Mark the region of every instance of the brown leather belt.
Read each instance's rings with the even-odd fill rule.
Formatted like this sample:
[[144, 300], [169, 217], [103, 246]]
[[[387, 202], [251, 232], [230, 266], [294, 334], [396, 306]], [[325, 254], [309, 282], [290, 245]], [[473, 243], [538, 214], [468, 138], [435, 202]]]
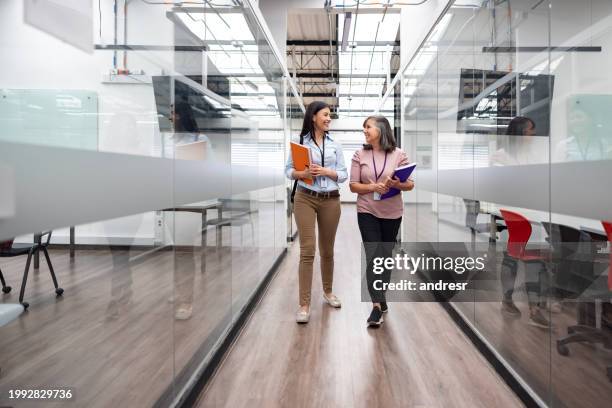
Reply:
[[298, 186], [298, 191], [302, 192], [309, 195], [319, 198], [332, 198], [339, 197], [340, 195], [338, 190], [335, 190], [327, 192], [317, 192], [301, 186]]

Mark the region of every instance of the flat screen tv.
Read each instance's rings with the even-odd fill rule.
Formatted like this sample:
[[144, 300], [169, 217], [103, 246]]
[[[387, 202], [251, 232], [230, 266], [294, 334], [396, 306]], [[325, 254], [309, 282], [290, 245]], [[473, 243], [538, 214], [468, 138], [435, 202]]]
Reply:
[[472, 69], [461, 69], [459, 91], [459, 103], [457, 117], [457, 131], [461, 133], [504, 134], [511, 119], [517, 116], [523, 116], [532, 119], [536, 125], [536, 136], [550, 136], [550, 118], [554, 79], [554, 75], [522, 73]]
[[[201, 133], [212, 130], [217, 130], [221, 124], [225, 129], [230, 127], [229, 123], [220, 119], [232, 117], [230, 107], [221, 103], [207, 95], [199, 87], [190, 85], [185, 81], [169, 76], [153, 76], [152, 80], [160, 132], [178, 132]], [[227, 77], [207, 77], [207, 89], [228, 99], [230, 86]], [[172, 88], [174, 92], [174, 98], [172, 98]], [[198, 78], [193, 78], [197, 82]], [[175, 122], [173, 127], [173, 118]]]

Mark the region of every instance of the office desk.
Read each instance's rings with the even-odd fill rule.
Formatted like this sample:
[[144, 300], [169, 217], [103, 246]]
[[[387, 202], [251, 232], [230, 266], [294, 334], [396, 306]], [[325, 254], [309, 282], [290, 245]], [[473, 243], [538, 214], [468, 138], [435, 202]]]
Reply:
[[[69, 234], [69, 255], [72, 262], [75, 255], [75, 227], [70, 225], [69, 229], [70, 233]], [[37, 269], [39, 268], [39, 254], [37, 251], [34, 257], [34, 268]], [[41, 244], [41, 235], [42, 234], [38, 233], [34, 235], [34, 243]]]
[[[501, 213], [500, 209], [507, 209], [513, 211], [514, 209], [510, 207], [500, 206], [492, 203], [484, 202], [480, 202], [480, 213], [486, 214], [490, 216], [489, 231], [490, 235], [490, 239], [493, 243], [497, 241], [497, 220], [503, 220], [503, 217]], [[532, 225], [540, 224], [538, 222], [529, 220]]]
[[[208, 200], [206, 201], [183, 205], [178, 207], [165, 209], [161, 211], [190, 212], [202, 213], [202, 227], [203, 245], [205, 245], [205, 235], [207, 223], [207, 211], [213, 209], [218, 209], [218, 219], [219, 223], [217, 226], [217, 238], [219, 243], [220, 236], [219, 235], [220, 231], [222, 214], [220, 210], [222, 206], [221, 202], [217, 200]], [[75, 256], [75, 227], [70, 225], [69, 248], [70, 259], [73, 260]], [[34, 268], [38, 270], [40, 262], [39, 252], [34, 253]], [[41, 244], [41, 233], [35, 233], [33, 238], [34, 243]]]
[[164, 209], [161, 211], [186, 212], [193, 212], [201, 214], [201, 224], [202, 242], [202, 246], [206, 246], [207, 213], [208, 210], [217, 209], [217, 220], [216, 231], [217, 245], [220, 245], [221, 240], [222, 214], [222, 202], [218, 200], [208, 200], [206, 201], [182, 205], [177, 207]]
[[584, 231], [590, 235], [593, 240], [598, 241], [607, 241], [607, 236], [604, 230], [600, 228], [595, 228], [588, 226], [581, 225], [580, 230]]
[[594, 238], [594, 240], [605, 240], [607, 239], [599, 221], [595, 220], [588, 220], [576, 217], [553, 213], [552, 218], [549, 212], [501, 205], [494, 203], [482, 201], [480, 204], [481, 213], [489, 215], [491, 220], [490, 228], [491, 236], [493, 239], [497, 236], [493, 232], [495, 227], [494, 222], [496, 217], [501, 219], [501, 214], [500, 209], [505, 209], [517, 212], [521, 214], [527, 218], [532, 226], [539, 226], [543, 222], [549, 222], [566, 225], [578, 229], [583, 230], [593, 237], [593, 235], [600, 235], [603, 239], [598, 239]]

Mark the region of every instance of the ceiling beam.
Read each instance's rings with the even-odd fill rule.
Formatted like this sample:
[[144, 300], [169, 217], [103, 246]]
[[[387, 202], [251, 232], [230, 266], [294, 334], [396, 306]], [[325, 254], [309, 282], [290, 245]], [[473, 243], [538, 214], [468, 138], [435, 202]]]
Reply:
[[[328, 50], [305, 50], [301, 49], [299, 50], [288, 50], [287, 53], [288, 56], [294, 55], [329, 55], [330, 51]], [[395, 47], [391, 54], [392, 55], [397, 56], [401, 55], [398, 47]], [[337, 55], [339, 51], [333, 50], [331, 55]], [[376, 51], [374, 52], [382, 53], [387, 52], [382, 50], [380, 51]]]
[[[318, 46], [322, 47], [326, 46], [329, 47], [331, 41], [327, 40], [287, 40], [287, 46]], [[384, 46], [388, 45], [400, 47], [400, 42], [395, 40], [391, 41], [384, 41], [355, 41], [357, 46]], [[337, 40], [331, 40], [332, 46], [336, 46], [340, 45]]]
[[342, 43], [341, 48], [342, 52], [346, 52], [348, 47], [348, 40], [352, 18], [352, 13], [348, 11], [345, 15], [343, 31]]
[[349, 95], [350, 94], [342, 94], [336, 95], [335, 93], [331, 92], [306, 92], [301, 94], [304, 97], [349, 97], [349, 96], [354, 98], [365, 97], [377, 97], [379, 98], [383, 96], [380, 94], [363, 94], [353, 93]]
[[[296, 75], [297, 78], [330, 78], [330, 72], [298, 72]], [[359, 78], [387, 78], [386, 74], [374, 74], [352, 74], [352, 79]], [[345, 78], [349, 78], [349, 75], [341, 74], [339, 76], [340, 79]], [[392, 72], [392, 77], [394, 74]]]

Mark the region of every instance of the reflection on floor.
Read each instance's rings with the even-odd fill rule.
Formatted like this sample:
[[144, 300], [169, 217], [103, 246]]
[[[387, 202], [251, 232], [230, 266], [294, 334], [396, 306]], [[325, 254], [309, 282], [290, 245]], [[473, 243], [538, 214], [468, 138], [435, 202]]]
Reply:
[[584, 407], [602, 406], [603, 401], [612, 401], [612, 386], [606, 375], [606, 367], [612, 364], [612, 350], [606, 350], [600, 345], [595, 346], [584, 343], [576, 343], [569, 345], [570, 355], [566, 357], [559, 355], [555, 345], [557, 339], [566, 335], [568, 326], [576, 324], [575, 303], [564, 303], [562, 313], [547, 313], [546, 317], [553, 323], [553, 332], [528, 325], [527, 320], [528, 312], [527, 301], [523, 300], [514, 302], [522, 313], [521, 318], [514, 318], [501, 312], [499, 303], [477, 303], [475, 308], [471, 312], [471, 319], [477, 328], [508, 362], [534, 389], [545, 401], [552, 391], [551, 406]]
[[360, 301], [360, 260], [358, 256], [360, 241], [354, 205], [344, 205], [336, 243], [335, 291], [344, 302], [340, 310], [332, 309], [323, 302], [321, 295], [319, 270], [316, 266], [311, 322], [301, 327], [294, 322], [294, 313], [297, 307], [297, 270], [299, 246], [294, 244], [264, 298], [214, 378], [199, 400], [200, 407], [384, 407], [443, 407], [454, 406], [477, 407], [512, 407], [523, 405], [450, 319], [440, 305], [433, 303], [392, 303], [381, 329], [367, 329], [365, 322], [371, 307]]
[[[161, 405], [165, 407], [188, 376], [180, 374], [188, 372], [205, 357], [229, 322], [244, 304], [282, 248], [275, 248], [274, 217], [262, 210], [255, 221], [254, 239], [262, 244], [255, 247], [251, 233], [242, 237], [240, 228], [225, 228], [223, 247], [212, 244], [203, 252], [199, 246], [192, 251], [160, 251], [144, 257], [142, 250], [109, 249], [77, 250], [74, 263], [70, 262], [68, 250], [52, 249], [50, 255], [61, 286], [65, 289], [64, 297], [56, 299], [45, 262], [37, 273], [31, 271], [26, 293], [31, 308], [16, 320], [0, 329], [0, 406], [15, 404], [8, 398], [7, 389], [69, 387], [74, 390], [76, 406], [97, 407], [151, 407], [162, 397]], [[0, 266], [13, 290], [9, 295], [0, 295], [3, 302], [14, 303], [18, 301], [19, 289], [25, 258], [3, 258]], [[193, 313], [188, 320], [175, 320], [175, 304], [182, 295], [179, 283], [193, 292]], [[46, 406], [61, 406], [60, 402], [46, 402]], [[40, 406], [34, 402], [15, 406]], [[279, 241], [285, 246], [284, 234]], [[259, 222], [267, 228], [258, 228]]]
[[[612, 386], [606, 375], [606, 368], [612, 364], [612, 350], [606, 349], [600, 344], [595, 346], [584, 343], [574, 343], [569, 345], [570, 355], [566, 357], [559, 355], [556, 349], [556, 340], [567, 335], [567, 327], [577, 323], [576, 304], [572, 302], [563, 303], [562, 313], [546, 313], [547, 319], [551, 321], [554, 327], [552, 331], [535, 327], [528, 324], [529, 313], [525, 293], [518, 276], [514, 300], [521, 313], [520, 318], [514, 318], [502, 313], [499, 302], [456, 303], [457, 307], [482, 335], [541, 398], [545, 402], [552, 406], [583, 407], [593, 407], [605, 405], [604, 401], [612, 401]], [[431, 210], [431, 205], [420, 205], [407, 208], [413, 219], [418, 219], [418, 224], [405, 223], [405, 236], [414, 237], [417, 232], [420, 240], [437, 240], [438, 236], [447, 241], [470, 241], [469, 232], [458, 223], [450, 223], [438, 218], [448, 218], [462, 219], [462, 216], [456, 216], [448, 209], [438, 217]], [[488, 235], [477, 236], [479, 241], [487, 241]], [[498, 242], [498, 245], [506, 246], [505, 242]]]
[[[38, 273], [31, 272], [26, 294], [31, 309], [0, 330], [0, 405], [41, 406], [36, 402], [17, 404], [7, 399], [8, 388], [74, 387], [76, 407], [151, 406], [161, 398], [165, 402], [172, 398], [172, 380], [176, 378], [176, 390], [185, 382], [187, 373], [207, 354], [224, 328], [245, 302], [279, 251], [272, 243], [283, 225], [276, 226], [271, 212], [260, 209], [253, 238], [248, 229], [243, 238], [240, 228], [225, 229], [223, 247], [215, 247], [215, 234], [210, 234], [206, 251], [159, 252], [145, 257], [139, 250], [102, 249], [77, 251], [75, 262], [71, 263], [66, 250], [51, 249], [51, 257], [61, 285], [66, 291], [63, 298], [56, 299], [45, 262]], [[315, 272], [312, 322], [301, 328], [293, 320], [296, 307], [298, 244], [294, 244], [265, 298], [200, 402], [201, 406], [386, 406], [517, 406], [521, 405], [436, 303], [392, 303], [383, 328], [374, 331], [364, 328], [369, 306], [360, 302], [358, 249], [360, 241], [354, 205], [345, 205], [338, 235], [335, 288], [345, 303], [341, 310], [332, 310], [321, 302], [320, 279]], [[612, 399], [612, 388], [605, 375], [605, 367], [612, 364], [612, 352], [601, 347], [577, 343], [569, 346], [571, 353], [567, 358], [557, 354], [554, 344], [577, 319], [572, 305], [564, 305], [562, 313], [549, 315], [557, 329], [551, 332], [527, 325], [527, 308], [518, 290], [515, 302], [522, 312], [520, 319], [503, 316], [498, 303], [459, 304], [460, 309], [519, 374], [552, 406], [594, 407]], [[408, 206], [404, 225], [406, 237], [417, 232], [420, 240], [435, 240], [440, 237], [470, 237], [460, 226], [437, 222], [430, 205]], [[3, 258], [0, 265], [14, 292], [1, 296], [2, 302], [16, 302], [25, 258]], [[189, 320], [174, 320], [175, 306], [184, 286], [193, 291], [193, 313]], [[45, 406], [61, 406], [61, 402], [45, 402]]]

